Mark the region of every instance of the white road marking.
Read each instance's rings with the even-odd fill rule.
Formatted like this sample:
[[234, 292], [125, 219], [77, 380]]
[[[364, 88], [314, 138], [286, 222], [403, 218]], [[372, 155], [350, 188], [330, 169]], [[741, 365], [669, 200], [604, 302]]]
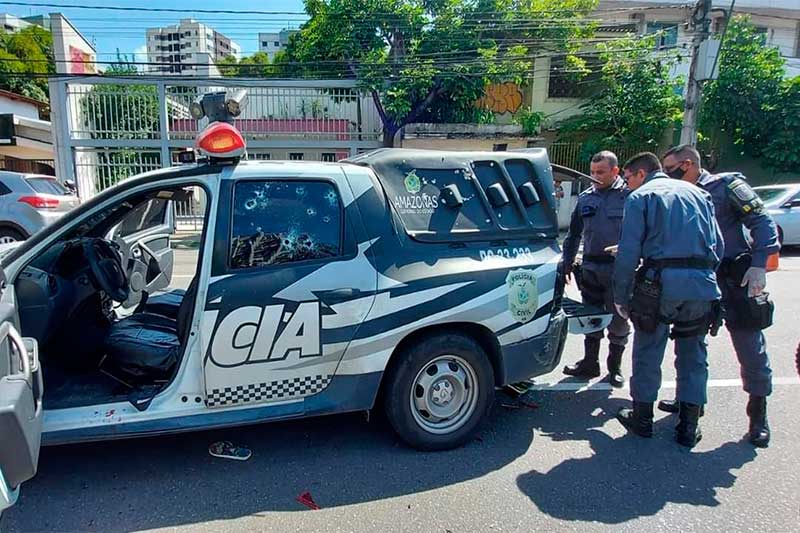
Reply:
[[192, 274], [174, 274], [173, 273], [172, 278], [189, 279], [194, 278], [194, 275]]
[[[628, 389], [627, 383], [623, 389], [614, 389], [609, 383], [601, 381], [588, 383], [584, 382], [544, 383], [534, 383], [530, 390], [543, 391], [570, 391], [581, 392], [589, 390], [624, 390]], [[740, 379], [737, 378], [733, 379], [713, 379], [708, 381], [707, 388], [742, 388], [742, 383]], [[784, 385], [800, 385], [800, 378], [794, 377], [778, 377], [773, 379], [773, 386]], [[676, 381], [663, 381], [660, 389], [676, 389]]]

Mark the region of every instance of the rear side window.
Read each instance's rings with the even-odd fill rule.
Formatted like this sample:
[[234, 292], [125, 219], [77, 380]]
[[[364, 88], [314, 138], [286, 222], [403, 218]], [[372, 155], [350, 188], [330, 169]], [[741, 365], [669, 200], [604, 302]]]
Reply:
[[542, 201], [544, 192], [537, 180], [533, 166], [526, 160], [509, 159], [502, 163], [489, 160], [473, 160], [468, 167], [447, 169], [413, 168], [402, 173], [388, 172], [382, 174], [382, 182], [393, 205], [408, 231], [417, 235], [428, 235], [435, 239], [446, 239], [452, 235], [461, 235], [494, 233], [500, 235], [507, 231], [525, 231], [538, 228], [548, 229], [551, 225], [546, 203]]
[[11, 189], [7, 186], [1, 181], [0, 182], [0, 196], [2, 196], [11, 193]]
[[55, 179], [47, 178], [26, 178], [26, 182], [38, 193], [44, 194], [61, 195], [66, 195], [70, 193], [64, 186]]
[[340, 255], [342, 224], [342, 206], [338, 192], [333, 184], [322, 181], [295, 181], [265, 180], [261, 181], [243, 181], [236, 184], [234, 189], [232, 231], [229, 252], [229, 264], [232, 269], [252, 268], [323, 259]]
[[[464, 232], [477, 231], [491, 227], [492, 221], [488, 212], [470, 182], [471, 178], [464, 169], [432, 169], [416, 168], [406, 173], [403, 179], [386, 180], [385, 185], [395, 208], [409, 231], [418, 232], [430, 231], [436, 233]], [[458, 191], [463, 203], [460, 207], [449, 209], [447, 205], [448, 200], [442, 196], [447, 190]]]

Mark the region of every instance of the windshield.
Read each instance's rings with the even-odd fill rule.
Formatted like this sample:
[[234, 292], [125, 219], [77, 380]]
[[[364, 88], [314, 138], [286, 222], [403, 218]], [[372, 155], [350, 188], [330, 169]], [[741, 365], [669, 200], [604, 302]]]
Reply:
[[60, 183], [55, 178], [37, 177], [26, 178], [26, 182], [38, 193], [44, 194], [63, 195], [68, 195], [69, 191]]
[[760, 189], [756, 188], [755, 191], [763, 202], [767, 203], [777, 199], [784, 195], [788, 192], [788, 188], [772, 188]]

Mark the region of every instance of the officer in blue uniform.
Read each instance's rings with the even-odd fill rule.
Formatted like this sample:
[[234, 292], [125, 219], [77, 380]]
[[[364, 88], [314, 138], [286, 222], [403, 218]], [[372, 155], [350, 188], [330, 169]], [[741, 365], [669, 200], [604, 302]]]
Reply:
[[[767, 398], [772, 392], [772, 373], [762, 329], [772, 323], [772, 305], [763, 293], [766, 285], [766, 267], [768, 256], [780, 251], [776, 223], [766, 211], [761, 201], [739, 173], [712, 174], [702, 169], [699, 153], [690, 144], [672, 148], [664, 155], [664, 166], [670, 176], [697, 185], [711, 194], [715, 207], [715, 213], [725, 241], [725, 254], [718, 275], [727, 327], [740, 365], [744, 390], [750, 395], [746, 411], [750, 420], [748, 439], [756, 447], [766, 447], [771, 439], [767, 416]], [[658, 408], [670, 412], [675, 412], [674, 402], [661, 401]]]
[[675, 339], [679, 419], [675, 436], [678, 444], [693, 447], [702, 438], [698, 422], [702, 406], [706, 403], [707, 367], [706, 335], [713, 320], [715, 304], [720, 298], [715, 272], [723, 253], [722, 236], [715, 219], [713, 203], [708, 193], [683, 181], [671, 179], [662, 172], [658, 158], [652, 152], [633, 156], [624, 166], [625, 177], [632, 191], [626, 201], [623, 225], [615, 267], [613, 286], [615, 305], [622, 316], [629, 315], [634, 325], [631, 388], [633, 409], [620, 409], [617, 418], [629, 431], [644, 437], [652, 437], [653, 407], [661, 382], [661, 367], [668, 337]]
[[[607, 359], [608, 379], [612, 386], [621, 387], [625, 384], [621, 371], [621, 360], [630, 332], [629, 322], [617, 314], [614, 308], [611, 287], [611, 281], [615, 257], [605, 251], [608, 247], [617, 245], [621, 229], [624, 203], [629, 191], [619, 174], [618, 159], [612, 151], [601, 151], [591, 158], [591, 174], [596, 182], [580, 195], [572, 215], [568, 234], [563, 245], [563, 262], [568, 281], [574, 267], [574, 261], [582, 239], [584, 246], [581, 271], [578, 282], [584, 303], [603, 307], [614, 314], [608, 329], [609, 351]], [[565, 367], [563, 371], [567, 375], [590, 378], [600, 376], [599, 355], [603, 330], [586, 335], [584, 342], [584, 357], [574, 365]]]

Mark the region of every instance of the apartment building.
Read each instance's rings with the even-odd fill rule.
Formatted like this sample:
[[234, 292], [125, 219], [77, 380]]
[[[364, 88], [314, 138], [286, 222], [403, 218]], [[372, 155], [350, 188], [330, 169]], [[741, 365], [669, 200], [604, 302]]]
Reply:
[[215, 63], [225, 57], [230, 56], [240, 57], [241, 49], [238, 44], [207, 25], [192, 19], [182, 19], [177, 25], [148, 29], [146, 33], [148, 62], [148, 72], [161, 75], [213, 75]]

